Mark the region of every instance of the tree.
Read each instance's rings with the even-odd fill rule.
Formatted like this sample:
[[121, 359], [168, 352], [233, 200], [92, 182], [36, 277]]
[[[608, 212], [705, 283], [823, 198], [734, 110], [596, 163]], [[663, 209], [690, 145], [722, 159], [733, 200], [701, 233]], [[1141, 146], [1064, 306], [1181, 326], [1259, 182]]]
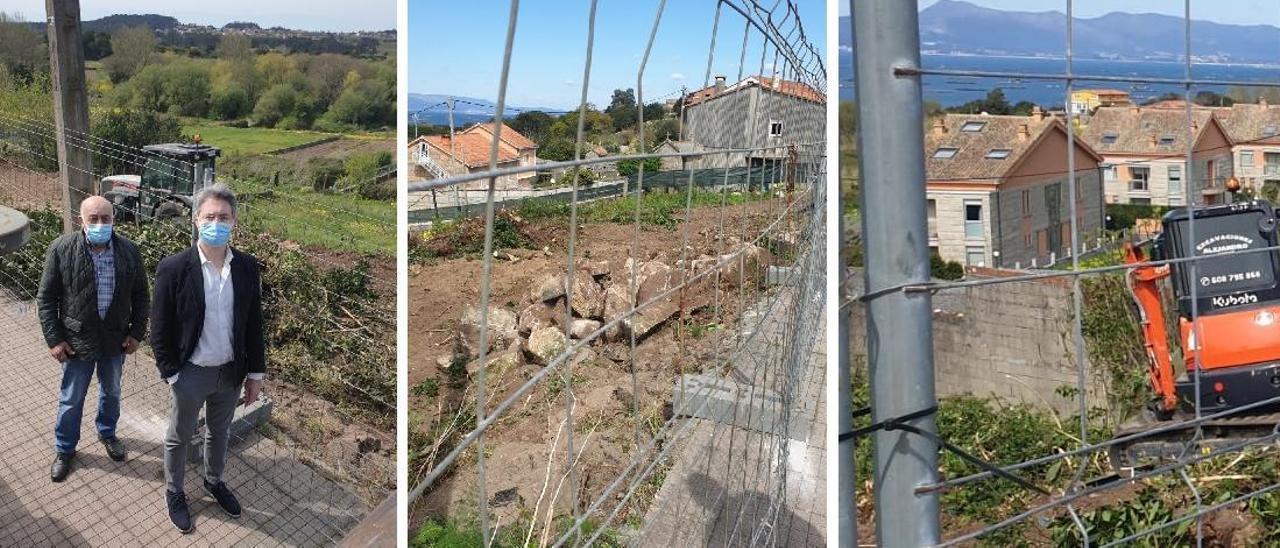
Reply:
[[564, 137], [553, 137], [544, 144], [539, 145], [538, 156], [542, 158], [554, 161], [564, 161], [571, 160], [575, 153], [575, 141]]
[[267, 127], [273, 127], [280, 123], [285, 118], [293, 115], [299, 101], [298, 93], [293, 87], [286, 84], [280, 84], [267, 90], [257, 102], [253, 111], [253, 117], [256, 125]]
[[205, 117], [208, 111], [211, 86], [209, 73], [204, 65], [199, 65], [194, 62], [187, 61], [162, 66], [164, 109], [181, 116]]
[[217, 120], [232, 120], [240, 118], [249, 114], [254, 106], [247, 92], [238, 84], [234, 82], [229, 82], [224, 85], [214, 89], [211, 96], [209, 108], [209, 114]]
[[[96, 137], [122, 144], [128, 147], [139, 148], [147, 145], [178, 141], [182, 139], [180, 124], [176, 118], [155, 112], [132, 109], [102, 109], [94, 113], [98, 115], [91, 123], [91, 133]], [[126, 158], [108, 154], [95, 155], [95, 167], [105, 173], [137, 173], [140, 167], [126, 162]]]
[[550, 115], [541, 111], [526, 111], [519, 114], [509, 121], [508, 124], [511, 128], [533, 140], [541, 146], [549, 136], [549, 132], [552, 125], [556, 120]]
[[85, 61], [100, 60], [112, 54], [111, 37], [109, 33], [96, 31], [86, 31], [82, 36], [82, 42]]
[[1220, 94], [1216, 92], [1208, 90], [1201, 90], [1194, 96], [1193, 100], [1197, 105], [1216, 107], [1229, 107], [1237, 102], [1228, 95]]
[[128, 27], [122, 29], [112, 36], [111, 41], [112, 54], [103, 60], [103, 66], [113, 83], [119, 83], [129, 79], [147, 66], [150, 62], [156, 47], [156, 39], [154, 34], [148, 27]]
[[642, 164], [646, 173], [652, 173], [661, 170], [661, 160], [658, 158], [650, 157], [642, 160], [634, 158], [619, 161], [617, 164], [617, 170], [620, 175], [629, 177], [637, 174]]
[[253, 61], [255, 54], [253, 51], [251, 40], [248, 36], [240, 34], [229, 34], [222, 34], [215, 51], [216, 58], [235, 63], [249, 61]]
[[0, 12], [0, 64], [14, 80], [21, 85], [29, 83], [36, 72], [48, 72], [48, 60], [40, 36], [31, 30], [26, 24], [16, 17]]
[[619, 130], [629, 127], [634, 126], [638, 118], [637, 107], [634, 90], [630, 89], [622, 90], [617, 88], [613, 93], [610, 105], [605, 111], [612, 119], [615, 130]]
[[666, 117], [667, 112], [665, 106], [661, 103], [656, 102], [645, 105], [643, 112], [645, 120], [650, 121], [659, 120]]

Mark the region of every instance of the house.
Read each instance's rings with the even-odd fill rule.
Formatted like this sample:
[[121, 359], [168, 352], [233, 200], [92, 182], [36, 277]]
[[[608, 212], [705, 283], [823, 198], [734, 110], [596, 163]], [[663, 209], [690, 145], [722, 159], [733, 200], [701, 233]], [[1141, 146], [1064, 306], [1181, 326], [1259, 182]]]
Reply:
[[[594, 163], [586, 166], [599, 175], [611, 175], [616, 176], [617, 172], [617, 161], [610, 161], [612, 162]], [[595, 159], [608, 157], [610, 155], [605, 148], [599, 145], [594, 145], [582, 154], [582, 159]]]
[[1069, 195], [1066, 124], [1036, 108], [1030, 116], [948, 114], [935, 118], [925, 137], [926, 190], [930, 249], [942, 258], [971, 266], [1010, 268], [1049, 263], [1051, 258], [1069, 256], [1071, 237], [1071, 201], [1075, 200], [1078, 230], [1083, 239], [1101, 231], [1104, 217], [1101, 180], [1098, 168], [1102, 158], [1083, 142], [1075, 142], [1075, 197]]
[[[697, 152], [702, 150], [698, 143], [691, 141], [674, 141], [668, 138], [654, 148], [653, 153], [658, 154], [664, 154], [687, 153]], [[661, 158], [661, 171], [676, 170], [684, 170], [691, 169], [700, 162], [700, 157], [684, 156], [682, 157], [667, 157]]]
[[727, 87], [724, 76], [716, 76], [714, 85], [690, 93], [686, 100], [685, 140], [694, 142], [701, 150], [710, 151], [729, 149], [768, 148], [761, 150], [729, 154], [715, 154], [688, 159], [684, 164], [687, 169], [721, 167], [759, 166], [784, 161], [788, 155], [788, 145], [799, 143], [816, 143], [822, 140], [825, 133], [825, 97], [822, 92], [804, 83], [763, 76], [752, 76]]
[[[1080, 139], [1103, 157], [1103, 177], [1107, 203], [1179, 206], [1191, 203], [1214, 204], [1224, 201], [1225, 180], [1233, 175], [1231, 140], [1211, 109], [1198, 108], [1191, 110], [1191, 128], [1187, 127], [1188, 121], [1185, 109], [1170, 109], [1129, 106], [1125, 107], [1099, 107], [1081, 132]], [[1193, 170], [1188, 174], [1187, 162], [1189, 134], [1193, 151]], [[1190, 200], [1185, 196], [1188, 177], [1194, 186]]]
[[[472, 173], [488, 171], [494, 140], [494, 131], [492, 122], [473, 125], [453, 135], [433, 135], [421, 136], [408, 143], [410, 177], [416, 179], [435, 179]], [[503, 123], [499, 136], [497, 162], [498, 169], [536, 165], [537, 144]], [[497, 187], [501, 189], [520, 188], [530, 188], [537, 175], [534, 171], [498, 177]], [[487, 188], [487, 181], [475, 181], [467, 184], [468, 188]]]
[[1238, 103], [1230, 107], [1212, 109], [1221, 122], [1232, 144], [1234, 175], [1244, 187], [1259, 191], [1266, 187], [1280, 186], [1280, 105], [1269, 105], [1264, 97], [1257, 103]]
[[1130, 97], [1128, 92], [1112, 89], [1082, 89], [1073, 91], [1071, 96], [1070, 107], [1073, 114], [1080, 115], [1092, 113], [1097, 108], [1101, 106], [1124, 106], [1130, 104]]

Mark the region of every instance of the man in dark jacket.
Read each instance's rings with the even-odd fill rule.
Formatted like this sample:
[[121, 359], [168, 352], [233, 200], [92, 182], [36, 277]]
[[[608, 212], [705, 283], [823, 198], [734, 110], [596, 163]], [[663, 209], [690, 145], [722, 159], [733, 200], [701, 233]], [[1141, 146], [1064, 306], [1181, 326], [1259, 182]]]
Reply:
[[265, 352], [259, 264], [256, 258], [228, 246], [236, 220], [236, 197], [227, 187], [217, 184], [199, 191], [193, 199], [193, 219], [200, 237], [193, 247], [164, 259], [157, 268], [152, 318], [151, 343], [161, 377], [171, 386], [171, 408], [165, 444], [166, 503], [172, 524], [185, 535], [194, 529], [184, 489], [185, 466], [188, 448], [201, 408], [205, 408], [206, 422], [204, 487], [228, 515], [238, 519], [242, 506], [222, 479], [234, 410], [238, 403], [249, 405], [258, 399], [265, 374]]
[[96, 421], [99, 437], [111, 459], [123, 462], [127, 454], [125, 446], [115, 435], [120, 412], [121, 379], [124, 356], [136, 350], [146, 331], [149, 297], [144, 266], [136, 245], [113, 231], [113, 206], [106, 200], [96, 195], [82, 201], [80, 212], [82, 230], [59, 237], [49, 246], [37, 298], [41, 327], [52, 357], [61, 363], [63, 369], [55, 432], [56, 456], [50, 471], [51, 480], [61, 483], [69, 474], [79, 438], [84, 399], [95, 370], [99, 383], [99, 401]]

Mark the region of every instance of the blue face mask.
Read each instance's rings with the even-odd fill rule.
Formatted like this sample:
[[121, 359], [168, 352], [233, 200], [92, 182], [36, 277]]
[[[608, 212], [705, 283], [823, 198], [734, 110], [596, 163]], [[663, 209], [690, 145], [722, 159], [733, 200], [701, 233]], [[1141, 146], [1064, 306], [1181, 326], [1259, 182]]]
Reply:
[[223, 222], [215, 221], [200, 225], [199, 230], [199, 235], [200, 241], [210, 246], [219, 247], [227, 245], [231, 235], [231, 225]]
[[86, 237], [89, 243], [95, 245], [104, 245], [109, 242], [112, 235], [112, 224], [91, 224], [85, 226], [85, 231]]

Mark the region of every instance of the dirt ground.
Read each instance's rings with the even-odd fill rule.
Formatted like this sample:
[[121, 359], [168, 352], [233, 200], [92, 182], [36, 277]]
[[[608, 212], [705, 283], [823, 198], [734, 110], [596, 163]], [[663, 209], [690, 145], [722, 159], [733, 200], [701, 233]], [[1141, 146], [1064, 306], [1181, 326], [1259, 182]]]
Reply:
[[0, 205], [22, 209], [38, 209], [46, 205], [56, 206], [62, 203], [63, 197], [56, 173], [48, 174], [40, 173], [14, 166], [6, 161], [0, 160]]
[[[637, 345], [636, 363], [640, 416], [635, 417], [627, 341], [596, 343], [573, 369], [575, 450], [581, 493], [566, 493], [564, 472], [559, 465], [565, 450], [563, 379], [548, 379], [517, 403], [485, 434], [489, 506], [499, 522], [528, 521], [530, 513], [544, 518], [550, 505], [560, 514], [574, 497], [588, 504], [625, 468], [637, 431], [659, 426], [667, 416], [672, 389], [680, 372], [696, 372], [713, 360], [717, 344], [727, 347], [742, 306], [756, 301], [760, 289], [753, 284], [740, 290], [727, 284], [721, 288], [721, 306], [717, 318], [708, 307], [695, 311], [686, 325], [673, 318]], [[409, 365], [411, 438], [427, 441], [426, 455], [442, 432], [466, 432], [472, 423], [464, 424], [475, 401], [474, 383], [451, 383], [442, 365], [452, 353], [453, 342], [464, 308], [479, 302], [482, 261], [473, 257], [410, 265], [409, 290]], [[542, 249], [496, 249], [499, 259], [493, 262], [491, 304], [518, 313], [529, 301], [530, 290], [546, 275], [565, 272], [568, 228], [564, 220], [524, 222], [521, 229]], [[725, 245], [717, 245], [718, 207], [695, 209], [688, 227], [690, 257], [729, 252], [743, 241], [750, 241], [786, 208], [783, 198], [725, 208]], [[474, 451], [469, 451], [411, 510], [411, 526], [416, 528], [427, 516], [475, 516], [476, 506]], [[631, 255], [634, 225], [600, 223], [581, 226], [576, 249], [582, 260], [608, 262], [613, 279], [626, 280], [625, 262]], [[638, 242], [642, 261], [661, 254], [673, 265], [679, 257], [684, 221], [671, 228], [644, 226]], [[490, 410], [542, 368], [524, 363], [508, 368], [491, 366], [486, 382]], [[434, 459], [427, 457], [408, 473], [413, 485]], [[435, 395], [426, 395], [415, 389], [428, 383], [439, 387]], [[689, 325], [715, 326], [701, 333]], [[642, 443], [648, 443], [647, 431], [642, 433]], [[554, 451], [558, 458], [548, 459], [548, 451]], [[614, 524], [629, 517], [625, 511]]]

